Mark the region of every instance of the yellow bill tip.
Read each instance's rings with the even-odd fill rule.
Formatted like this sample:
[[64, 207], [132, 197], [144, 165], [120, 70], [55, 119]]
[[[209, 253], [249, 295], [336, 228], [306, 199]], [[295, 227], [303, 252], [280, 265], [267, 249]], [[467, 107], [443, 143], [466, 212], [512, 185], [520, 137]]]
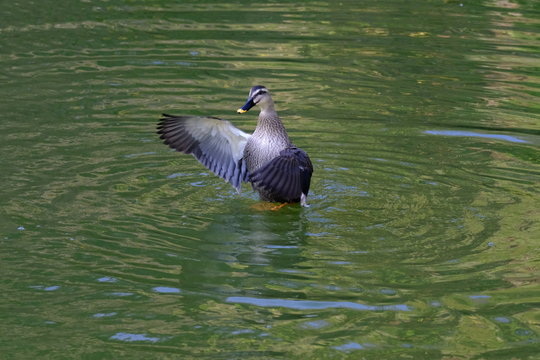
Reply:
[[241, 114], [247, 112], [247, 110], [244, 110], [240, 108], [237, 110], [237, 113]]

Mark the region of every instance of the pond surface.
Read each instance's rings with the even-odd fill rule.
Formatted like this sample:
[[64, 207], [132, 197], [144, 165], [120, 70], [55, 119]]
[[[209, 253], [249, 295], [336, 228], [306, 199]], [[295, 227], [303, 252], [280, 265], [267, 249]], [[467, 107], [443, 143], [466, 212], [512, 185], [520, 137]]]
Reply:
[[[0, 15], [0, 179], [1, 353], [7, 358], [74, 358], [343, 359], [533, 359], [540, 351], [539, 221], [540, 139], [540, 3], [520, 0], [465, 1], [442, 0], [410, 1], [200, 1], [85, 0], [62, 3], [45, 0], [40, 2], [4, 3]], [[315, 168], [308, 208], [287, 206], [278, 211], [260, 210], [258, 198], [246, 185], [240, 194], [189, 156], [169, 151], [154, 132], [160, 113], [222, 116], [247, 132], [255, 128], [256, 110], [240, 116], [234, 111], [244, 103], [251, 85], [267, 85], [294, 143], [309, 153]]]

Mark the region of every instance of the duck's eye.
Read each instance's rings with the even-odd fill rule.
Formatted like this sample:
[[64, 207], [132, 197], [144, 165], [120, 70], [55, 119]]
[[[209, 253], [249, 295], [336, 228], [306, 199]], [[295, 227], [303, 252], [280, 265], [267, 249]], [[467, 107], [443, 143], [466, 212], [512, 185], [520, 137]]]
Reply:
[[268, 92], [265, 90], [260, 90], [253, 96], [256, 97], [260, 96], [266, 93]]

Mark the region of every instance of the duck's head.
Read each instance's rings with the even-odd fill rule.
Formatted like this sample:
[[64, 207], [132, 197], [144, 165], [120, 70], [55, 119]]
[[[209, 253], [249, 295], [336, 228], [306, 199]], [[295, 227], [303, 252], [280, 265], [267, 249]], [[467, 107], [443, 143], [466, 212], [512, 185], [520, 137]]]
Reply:
[[246, 102], [242, 107], [237, 110], [238, 113], [244, 113], [246, 112], [256, 105], [260, 106], [263, 110], [267, 107], [273, 103], [272, 99], [268, 90], [265, 86], [258, 85], [251, 88], [248, 98]]

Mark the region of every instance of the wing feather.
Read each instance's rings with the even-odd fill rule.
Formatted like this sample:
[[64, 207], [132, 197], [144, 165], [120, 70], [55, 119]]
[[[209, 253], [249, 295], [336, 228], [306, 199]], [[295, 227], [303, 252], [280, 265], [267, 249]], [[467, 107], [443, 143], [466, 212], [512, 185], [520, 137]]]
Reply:
[[230, 183], [239, 191], [241, 183], [247, 181], [247, 168], [243, 158], [244, 149], [250, 135], [233, 126], [229, 121], [211, 117], [181, 116], [175, 116], [164, 114], [157, 126], [159, 137], [170, 147], [180, 152], [191, 154], [200, 162], [210, 170]]
[[303, 193], [306, 197], [309, 191], [311, 177], [313, 170], [312, 164], [307, 154], [301, 149], [294, 147], [290, 147], [280, 152], [280, 155], [258, 169], [250, 175], [250, 180], [255, 188], [261, 190], [277, 201], [288, 202], [299, 201]]

